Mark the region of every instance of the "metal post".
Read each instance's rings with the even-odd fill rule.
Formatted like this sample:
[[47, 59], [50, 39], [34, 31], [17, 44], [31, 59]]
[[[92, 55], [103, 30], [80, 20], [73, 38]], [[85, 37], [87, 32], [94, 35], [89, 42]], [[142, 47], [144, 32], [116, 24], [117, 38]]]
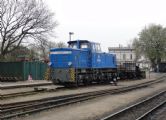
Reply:
[[149, 80], [150, 78], [150, 68], [149, 70]]
[[[149, 75], [149, 80], [150, 78], [150, 66], [148, 62]], [[147, 59], [146, 60], [147, 62]]]
[[69, 41], [71, 41], [71, 35], [75, 34], [73, 32], [69, 32]]
[[121, 67], [121, 62], [122, 64], [121, 55], [121, 47], [119, 43], [119, 47], [120, 57], [119, 64], [120, 62], [120, 69]]

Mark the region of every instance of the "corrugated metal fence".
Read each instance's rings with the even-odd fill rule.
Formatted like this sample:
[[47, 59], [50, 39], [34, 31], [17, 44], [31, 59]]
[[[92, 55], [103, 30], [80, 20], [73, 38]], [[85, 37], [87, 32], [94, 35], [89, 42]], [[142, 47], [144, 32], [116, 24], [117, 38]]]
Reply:
[[13, 81], [26, 80], [28, 79], [28, 75], [31, 75], [33, 80], [43, 80], [45, 77], [46, 71], [47, 73], [48, 65], [46, 63], [40, 62], [0, 62], [0, 81]]

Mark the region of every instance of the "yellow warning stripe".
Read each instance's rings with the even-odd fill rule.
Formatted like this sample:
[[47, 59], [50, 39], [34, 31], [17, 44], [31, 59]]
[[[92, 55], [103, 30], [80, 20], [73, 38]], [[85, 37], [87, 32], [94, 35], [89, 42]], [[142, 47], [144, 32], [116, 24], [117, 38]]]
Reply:
[[44, 78], [45, 80], [49, 80], [50, 78], [51, 70], [52, 69], [48, 68], [47, 69], [45, 72]]
[[69, 70], [70, 76], [71, 81], [75, 81], [75, 69], [74, 68], [70, 68]]

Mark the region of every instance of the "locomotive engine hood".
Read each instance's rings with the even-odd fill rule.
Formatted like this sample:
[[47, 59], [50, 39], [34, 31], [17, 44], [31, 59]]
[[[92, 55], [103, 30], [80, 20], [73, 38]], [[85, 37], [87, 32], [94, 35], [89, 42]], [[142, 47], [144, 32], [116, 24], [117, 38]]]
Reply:
[[88, 66], [84, 64], [87, 62], [86, 61], [87, 53], [88, 55], [88, 50], [84, 50], [71, 48], [53, 48], [55, 49], [51, 49], [50, 52], [50, 61], [51, 61], [49, 65], [54, 68], [66, 68], [77, 67]]

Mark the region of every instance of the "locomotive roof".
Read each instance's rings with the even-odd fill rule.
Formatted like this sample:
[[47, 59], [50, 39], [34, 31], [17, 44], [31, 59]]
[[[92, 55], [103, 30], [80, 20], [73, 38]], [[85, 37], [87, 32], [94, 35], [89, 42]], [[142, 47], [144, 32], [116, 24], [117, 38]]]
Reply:
[[[68, 41], [68, 43], [73, 43], [79, 41], [84, 42], [95, 43], [97, 42], [92, 42], [88, 40], [71, 40], [73, 41]], [[99, 44], [98, 42], [97, 44]]]

